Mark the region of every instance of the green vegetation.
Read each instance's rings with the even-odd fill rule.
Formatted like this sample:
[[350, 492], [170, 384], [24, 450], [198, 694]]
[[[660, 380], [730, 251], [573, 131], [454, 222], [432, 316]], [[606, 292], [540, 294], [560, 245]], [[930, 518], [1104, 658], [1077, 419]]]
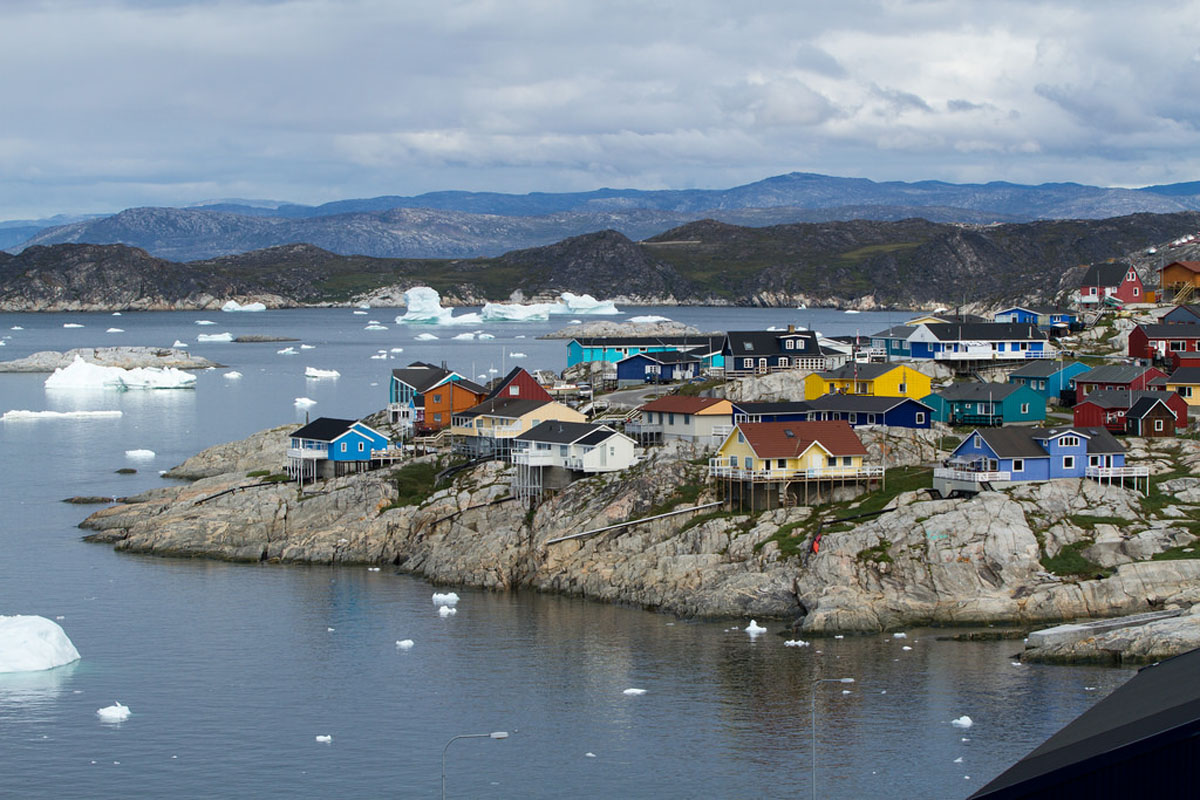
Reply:
[[724, 378], [714, 378], [698, 383], [686, 383], [679, 387], [676, 393], [682, 396], [699, 396], [702, 392], [724, 385], [725, 381]]
[[1172, 548], [1154, 555], [1151, 560], [1159, 561], [1166, 560], [1175, 560], [1200, 558], [1200, 551], [1193, 546]]
[[856, 558], [860, 563], [892, 563], [893, 560], [888, 551], [892, 545], [891, 541], [882, 538], [876, 545], [862, 550], [857, 553]]
[[254, 470], [246, 473], [246, 478], [254, 478], [265, 477], [271, 474], [270, 470], [262, 469], [258, 470]]
[[648, 517], [666, 513], [681, 505], [695, 505], [699, 496], [705, 488], [703, 483], [685, 483], [675, 487], [674, 493], [663, 501], [646, 511], [641, 517]]
[[689, 519], [679, 528], [679, 532], [682, 532], [705, 523], [716, 519], [733, 518], [747, 515], [743, 512], [733, 511], [716, 511], [697, 515]]
[[1056, 556], [1052, 557], [1045, 556], [1039, 561], [1047, 571], [1055, 575], [1088, 578], [1109, 576], [1111, 571], [1092, 562], [1083, 556], [1082, 552], [1093, 543], [1087, 540], [1083, 540], [1063, 547]]
[[1121, 527], [1128, 524], [1128, 520], [1117, 517], [1110, 517], [1081, 514], [1068, 516], [1069, 521], [1084, 530], [1093, 531], [1098, 524], [1106, 524]]
[[397, 499], [383, 510], [423, 504], [435, 491], [435, 483], [438, 470], [437, 465], [429, 462], [413, 462], [394, 470], [391, 476], [397, 491]]
[[286, 473], [275, 473], [273, 474], [268, 474], [262, 477], [261, 481], [265, 483], [285, 483], [290, 481], [293, 479]]
[[929, 488], [932, 472], [928, 467], [914, 466], [887, 469], [886, 475], [886, 485], [853, 501], [846, 507], [847, 515], [868, 513], [882, 510], [885, 506], [902, 493]]
[[782, 526], [770, 537], [755, 546], [754, 551], [758, 552], [769, 542], [776, 542], [779, 548], [779, 559], [781, 560], [802, 554], [804, 542], [809, 539], [816, 524], [816, 517], [787, 524]]

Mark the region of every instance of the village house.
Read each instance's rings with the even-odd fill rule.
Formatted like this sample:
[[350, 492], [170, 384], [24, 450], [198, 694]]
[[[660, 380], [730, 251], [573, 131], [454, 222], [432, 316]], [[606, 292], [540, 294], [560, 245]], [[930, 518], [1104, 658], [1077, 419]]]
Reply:
[[1064, 331], [1079, 327], [1079, 319], [1078, 312], [1046, 306], [1013, 306], [996, 312], [993, 316], [993, 321], [997, 323], [1008, 323], [1031, 324], [1045, 330], [1057, 329]]
[[1011, 323], [984, 323], [962, 324], [919, 324], [908, 340], [910, 358], [951, 362], [1012, 361], [1055, 357], [1057, 352], [1048, 342], [1047, 334], [1034, 325]]
[[873, 350], [880, 352], [885, 360], [891, 361], [911, 358], [910, 346], [908, 340], [915, 330], [915, 326], [905, 325], [898, 325], [871, 335], [871, 346]]
[[1166, 324], [1200, 324], [1200, 305], [1192, 304], [1182, 304], [1174, 307], [1160, 317], [1158, 322]]
[[403, 428], [410, 430], [424, 420], [424, 393], [448, 381], [463, 379], [462, 375], [445, 368], [418, 361], [410, 364], [405, 368], [392, 370], [389, 386], [388, 414], [390, 422]]
[[825, 395], [810, 401], [752, 402], [734, 401], [734, 422], [778, 422], [844, 420], [854, 427], [869, 425], [923, 429], [931, 427], [932, 409], [919, 401], [901, 397], [872, 397], [852, 395]]
[[[1140, 390], [1103, 390], [1092, 391], [1087, 397], [1073, 407], [1073, 420], [1075, 425], [1093, 427], [1103, 427], [1114, 433], [1131, 433], [1142, 436], [1142, 419], [1153, 410], [1153, 404], [1147, 405], [1148, 401], [1159, 400], [1174, 414], [1174, 428], [1179, 431], [1187, 428], [1188, 403], [1175, 392]], [[1139, 416], [1131, 423], [1130, 412], [1137, 406]]]
[[486, 399], [498, 398], [549, 401], [553, 400], [552, 395], [527, 371], [521, 367], [515, 367], [491, 389]]
[[1164, 297], [1159, 297], [1160, 301], [1169, 301], [1181, 306], [1195, 296], [1196, 289], [1200, 286], [1200, 262], [1194, 261], [1174, 261], [1160, 268], [1160, 284]]
[[698, 397], [679, 395], [667, 395], [646, 403], [639, 408], [641, 415], [640, 420], [627, 422], [624, 430], [642, 444], [660, 443], [675, 440], [683, 440], [707, 446], [714, 446], [722, 441], [732, 428], [733, 407], [730, 401], [720, 398]]
[[731, 331], [726, 334], [723, 350], [726, 377], [730, 378], [751, 375], [761, 375], [793, 369], [820, 370], [827, 366], [825, 355], [814, 332], [805, 330], [797, 330], [790, 324], [787, 331]]
[[1161, 386], [1164, 391], [1177, 393], [1189, 406], [1200, 406], [1200, 367], [1180, 367], [1165, 378], [1155, 380], [1151, 382], [1151, 388], [1157, 390]]
[[964, 438], [944, 465], [934, 469], [933, 487], [943, 498], [958, 493], [971, 493], [1002, 488], [1018, 483], [1089, 477], [1104, 482], [1133, 480], [1136, 486], [1139, 479], [1148, 481], [1148, 468], [1125, 466], [1125, 448], [1102, 427], [1063, 427], [1046, 428], [1008, 427], [974, 430]]
[[690, 353], [675, 351], [652, 351], [635, 354], [622, 359], [616, 363], [617, 384], [620, 388], [650, 383], [668, 383], [698, 378], [702, 375], [703, 363], [700, 358]]
[[1030, 362], [1009, 373], [1008, 378], [1009, 383], [1028, 386], [1049, 401], [1057, 403], [1062, 402], [1065, 392], [1069, 393], [1070, 402], [1074, 402], [1075, 390], [1075, 378], [1090, 371], [1091, 367], [1081, 362], [1072, 361], [1068, 362], [1044, 359]]
[[1080, 283], [1080, 287], [1074, 297], [1076, 303], [1083, 305], [1138, 303], [1146, 301], [1143, 284], [1135, 268], [1128, 264], [1115, 262], [1092, 264], [1086, 271]]
[[507, 458], [513, 439], [548, 420], [568, 422], [585, 422], [586, 418], [579, 412], [553, 400], [529, 399], [500, 395], [491, 398], [468, 410], [454, 413], [450, 433], [453, 438], [453, 451], [474, 458]]
[[635, 354], [647, 352], [681, 352], [688, 353], [700, 359], [704, 367], [721, 368], [724, 364], [722, 353], [725, 338], [723, 334], [710, 335], [657, 336], [643, 337], [578, 337], [570, 339], [567, 344], [568, 355], [567, 362], [568, 367], [581, 363], [600, 361], [614, 363]]
[[931, 386], [930, 378], [907, 365], [890, 363], [856, 363], [808, 375], [805, 379], [805, 399], [811, 400], [826, 394], [840, 394], [870, 396], [920, 398], [929, 394]]
[[1103, 390], [1138, 391], [1149, 388], [1149, 383], [1154, 379], [1166, 376], [1160, 369], [1139, 364], [1113, 364], [1097, 367], [1075, 377], [1076, 395], [1075, 400], [1077, 404], [1093, 392]]
[[577, 478], [593, 474], [625, 470], [637, 463], [635, 441], [607, 426], [581, 422], [547, 421], [514, 438], [509, 458], [514, 465], [513, 492], [516, 497], [540, 497], [545, 491], [561, 489]]
[[358, 420], [321, 417], [292, 432], [289, 436], [289, 446], [286, 452], [286, 472], [292, 478], [299, 481], [318, 478], [332, 478], [369, 469], [373, 456], [387, 452], [391, 446], [387, 437]]
[[883, 466], [865, 464], [867, 450], [846, 421], [782, 422], [739, 423], [721, 445], [716, 456], [709, 460], [709, 475], [718, 481], [722, 494], [730, 504], [757, 509], [829, 501], [837, 490], [859, 492], [883, 478]]
[[974, 425], [993, 426], [1023, 422], [1037, 422], [1045, 420], [1046, 402], [1044, 397], [1026, 385], [970, 382], [951, 384], [923, 398], [921, 402], [932, 408], [933, 420], [953, 425]]
[[1170, 363], [1174, 366], [1200, 366], [1200, 324], [1166, 323], [1140, 324], [1128, 333], [1128, 352], [1131, 357]]

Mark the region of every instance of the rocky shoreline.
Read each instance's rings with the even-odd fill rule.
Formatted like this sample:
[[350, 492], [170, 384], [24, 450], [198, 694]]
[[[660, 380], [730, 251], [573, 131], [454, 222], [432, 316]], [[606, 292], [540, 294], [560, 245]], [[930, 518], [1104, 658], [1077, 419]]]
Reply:
[[23, 358], [0, 362], [0, 372], [37, 373], [46, 373], [70, 366], [78, 356], [88, 363], [102, 366], [129, 369], [154, 367], [193, 370], [224, 367], [220, 363], [195, 355], [181, 348], [131, 346], [109, 347], [77, 348], [65, 351], [39, 351]]
[[[828, 508], [786, 508], [759, 514], [692, 512], [557, 544], [551, 539], [718, 499], [698, 453], [681, 446], [657, 448], [627, 473], [578, 480], [531, 511], [510, 498], [510, 467], [492, 462], [456, 476], [452, 484], [401, 499], [393, 469], [329, 480], [318, 492], [300, 494], [294, 484], [264, 484], [261, 476], [283, 464], [286, 426], [204, 451], [166, 474], [193, 482], [154, 489], [93, 514], [80, 525], [95, 532], [85, 538], [131, 552], [252, 562], [388, 565], [437, 583], [497, 589], [532, 588], [695, 617], [751, 616], [789, 620], [804, 634], [862, 633], [923, 625], [1015, 625], [1025, 629], [1066, 620], [1107, 617], [1200, 603], [1200, 560], [1190, 557], [1200, 515], [1200, 478], [1174, 477], [1161, 484], [1170, 502], [1083, 480], [1038, 484], [961, 499], [930, 499], [923, 489], [893, 492], [882, 513], [860, 522], [836, 522], [870, 507], [872, 494]], [[889, 446], [889, 466], [903, 466], [915, 477], [934, 449], [936, 433], [864, 428], [868, 447]], [[1136, 440], [1134, 450], [1160, 474], [1200, 463], [1200, 447], [1188, 440]], [[1048, 570], [1045, 561], [1067, 555], [1083, 557], [1097, 572], [1064, 577]], [[1130, 649], [1129, 658], [1160, 651], [1139, 645]], [[811, 554], [812, 536], [822, 530], [820, 552]]]

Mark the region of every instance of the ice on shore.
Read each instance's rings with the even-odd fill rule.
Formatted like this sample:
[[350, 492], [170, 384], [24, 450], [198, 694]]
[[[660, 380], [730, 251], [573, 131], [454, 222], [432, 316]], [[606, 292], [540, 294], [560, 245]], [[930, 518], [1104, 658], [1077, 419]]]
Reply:
[[319, 743], [325, 743], [327, 744], [332, 743], [332, 735], [315, 735], [315, 741]]
[[238, 379], [242, 377], [242, 373], [236, 370], [232, 370], [224, 374], [223, 378], [224, 377], [227, 379]]
[[305, 377], [312, 379], [335, 378], [340, 378], [340, 372], [336, 370], [327, 370], [315, 368], [310, 366], [305, 369]]
[[969, 716], [965, 715], [951, 721], [951, 725], [959, 728], [966, 729], [972, 727], [973, 721]]
[[640, 688], [628, 688], [623, 691], [623, 695], [632, 696], [638, 696], [643, 695], [648, 691]]
[[766, 632], [767, 628], [758, 625], [756, 621], [752, 619], [749, 625], [743, 630], [752, 635], [762, 634]]
[[111, 327], [106, 330], [106, 333], [120, 333], [125, 332], [124, 329], [113, 327]]
[[46, 389], [92, 389], [103, 388], [126, 389], [140, 388], [144, 389], [193, 388], [197, 377], [175, 368], [138, 368], [126, 370], [119, 367], [101, 366], [86, 361], [77, 355], [71, 365], [57, 369], [44, 381]]
[[298, 397], [294, 399], [294, 405], [298, 407], [308, 407], [316, 405], [316, 401], [307, 397]]
[[658, 315], [642, 315], [629, 318], [627, 322], [636, 323], [649, 323], [670, 322], [671, 320], [666, 317]]
[[449, 593], [434, 593], [432, 596], [433, 605], [446, 606], [455, 606], [460, 599], [456, 593], [451, 592]]
[[439, 337], [434, 334], [430, 333], [421, 333], [414, 338], [419, 341], [424, 341], [437, 340]]
[[127, 720], [131, 714], [131, 710], [126, 706], [122, 704], [118, 701], [114, 701], [114, 705], [98, 709], [96, 713], [102, 721], [113, 723], [121, 722]]
[[84, 326], [83, 324], [75, 323], [64, 323], [62, 327], [65, 328], [83, 328]]
[[47, 670], [67, 664], [80, 659], [80, 654], [62, 628], [56, 623], [44, 617], [33, 615], [16, 615], [12, 616], [0, 616], [0, 673], [26, 672]]
[[408, 650], [413, 648], [415, 644], [413, 640], [409, 639], [403, 640], [396, 640], [396, 648], [403, 650]]
[[0, 421], [37, 420], [42, 419], [81, 419], [104, 418], [118, 418], [122, 416], [123, 412], [119, 410], [79, 411], [69, 411], [65, 412], [51, 411], [11, 410], [0, 416]]
[[124, 451], [127, 458], [138, 460], [144, 460], [153, 459], [157, 454], [153, 451], [148, 449], [133, 449]]
[[214, 321], [208, 320], [201, 319], [203, 320], [196, 320], [194, 324], [204, 326], [214, 325], [218, 324]]
[[476, 324], [481, 321], [480, 314], [468, 313], [455, 317], [451, 308], [441, 306], [439, 293], [430, 287], [420, 286], [411, 288], [404, 293], [406, 309], [405, 314], [396, 316], [395, 322], [401, 324], [432, 324], [441, 325], [464, 324]]
[[217, 334], [199, 334], [196, 338], [198, 342], [232, 342], [234, 338], [231, 332], [224, 332]]
[[251, 302], [246, 304], [242, 304], [234, 300], [229, 300], [220, 308], [224, 312], [260, 312], [266, 310], [266, 306], [260, 302]]

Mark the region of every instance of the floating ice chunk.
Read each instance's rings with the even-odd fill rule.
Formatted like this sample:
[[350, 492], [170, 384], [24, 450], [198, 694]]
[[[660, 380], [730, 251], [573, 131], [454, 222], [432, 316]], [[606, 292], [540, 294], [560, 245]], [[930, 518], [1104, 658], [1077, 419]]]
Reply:
[[810, 646], [810, 642], [802, 640], [796, 639], [798, 640], [789, 640], [784, 642], [785, 646], [790, 647], [806, 647]]
[[202, 326], [209, 326], [218, 324], [214, 321], [204, 319], [200, 320], [195, 320], [194, 324]]
[[1098, 688], [1094, 686], [1085, 686], [1084, 689], [1086, 691], [1094, 691]]
[[518, 303], [505, 304], [499, 303], [488, 303], [483, 306], [481, 313], [482, 320], [486, 322], [515, 322], [544, 321], [548, 320], [553, 304], [544, 303], [527, 305]]
[[[128, 719], [131, 714], [129, 707], [122, 705], [119, 701], [115, 701], [114, 705], [98, 709], [96, 713], [102, 721], [112, 723], [122, 722]], [[115, 765], [120, 762], [114, 762]]]
[[223, 377], [227, 379], [239, 379], [242, 377], [242, 373], [235, 370], [231, 370], [231, 371], [224, 373]]
[[178, 339], [176, 339], [172, 345], [173, 348], [186, 348], [190, 345]]
[[449, 606], [439, 606], [438, 608], [439, 616], [445, 618], [456, 614], [457, 612], [456, 608]]
[[305, 369], [305, 377], [311, 379], [340, 378], [340, 372], [336, 370], [326, 370], [315, 368], [310, 366]]
[[846, 314], [857, 314], [861, 313], [860, 311], [852, 309], [849, 309], [844, 312]]
[[123, 371], [121, 378], [124, 388], [156, 389], [193, 388], [196, 381], [195, 375], [173, 368], [135, 368]]
[[17, 325], [11, 327], [10, 330], [19, 331], [23, 330], [25, 329], [21, 326]]
[[394, 353], [400, 353], [404, 352], [404, 348], [402, 347], [392, 347], [389, 352]]
[[902, 647], [902, 650], [907, 651], [911, 651], [913, 647], [906, 645]]
[[[492, 340], [496, 338], [493, 334], [487, 333], [478, 333], [478, 340]], [[517, 337], [520, 338], [525, 338], [523, 337]]]
[[308, 344], [301, 344], [299, 347], [300, 350], [308, 350], [315, 349], [316, 346]]
[[903, 639], [907, 638], [907, 634], [903, 632], [897, 632], [893, 634], [893, 639]]
[[224, 332], [217, 334], [199, 334], [196, 338], [198, 342], [232, 342], [234, 338], [231, 332]]
[[429, 287], [412, 287], [404, 293], [406, 309], [406, 313], [395, 317], [395, 322], [403, 324], [436, 324], [440, 325], [459, 324], [474, 324], [482, 321], [479, 314], [471, 313], [455, 316], [452, 309], [441, 307], [440, 296], [437, 291]]
[[195, 376], [173, 368], [138, 368], [129, 370], [92, 364], [77, 356], [69, 367], [56, 369], [43, 383], [47, 389], [147, 388], [191, 388], [195, 383]]
[[358, 309], [363, 310], [370, 310], [372, 306], [368, 303], [362, 303], [357, 306]]
[[844, 637], [844, 635], [839, 634], [834, 636], [834, 639], [843, 639]]
[[112, 316], [122, 316], [122, 312], [118, 312], [112, 312]]
[[959, 728], [966, 729], [972, 727], [973, 721], [969, 716], [965, 715], [951, 721], [952, 725]]
[[333, 627], [327, 627], [327, 632], [335, 632], [335, 628]]
[[485, 373], [483, 373], [476, 376], [480, 380], [487, 380], [489, 376]]
[[456, 335], [452, 337], [455, 340], [473, 340], [475, 337], [475, 333], [465, 332]]
[[277, 350], [277, 354], [284, 355], [294, 355], [298, 353], [297, 348], [289, 346], [282, 349]]
[[847, 695], [852, 693], [852, 690], [842, 690], [842, 695]]
[[65, 328], [83, 328], [84, 326], [83, 324], [73, 323], [64, 323], [62, 327]]
[[44, 419], [81, 419], [104, 418], [120, 418], [123, 412], [119, 410], [83, 411], [70, 411], [66, 412], [50, 411], [10, 410], [0, 416], [0, 421], [26, 421]]
[[743, 630], [752, 635], [757, 635], [766, 632], [766, 628], [758, 625], [756, 621], [752, 619], [749, 625]]
[[294, 399], [294, 405], [298, 407], [308, 407], [316, 405], [316, 401], [306, 397], [298, 397]]
[[387, 326], [379, 324], [369, 324], [364, 327], [364, 330], [373, 330], [371, 331], [380, 330], [388, 330]]
[[113, 327], [111, 327], [106, 330], [106, 333], [120, 333], [125, 332], [124, 329]]
[[[516, 339], [523, 339], [527, 338], [525, 334], [520, 334], [513, 337]], [[494, 339], [494, 336], [490, 337]]]
[[254, 302], [242, 304], [234, 300], [229, 300], [220, 308], [224, 312], [260, 312], [266, 310], [266, 306], [260, 302]]
[[386, 353], [376, 353], [378, 354], [371, 355], [369, 359], [378, 360], [387, 360], [388, 356]]
[[368, 567], [367, 570], [369, 572], [379, 572], [381, 568], [377, 567]]
[[451, 606], [456, 605], [460, 598], [456, 593], [452, 592], [448, 593], [434, 593], [432, 596], [433, 605], [446, 606]]
[[327, 744], [332, 743], [332, 735], [315, 735], [315, 741], [319, 743], [325, 743]]
[[157, 455], [154, 451], [147, 449], [132, 449], [125, 451], [125, 456], [130, 459], [135, 460], [147, 460], [152, 459]]
[[591, 752], [587, 752], [586, 754], [585, 752], [585, 757], [590, 758], [596, 758], [595, 754]]
[[1011, 666], [1018, 667], [1020, 667], [1024, 665], [1020, 662], [1014, 661], [1015, 662], [1010, 662]]
[[430, 333], [421, 333], [415, 337], [416, 340], [423, 341], [437, 340], [439, 338], [437, 335]]
[[351, 312], [355, 315], [367, 315], [367, 311], [360, 310], [356, 310]]
[[562, 292], [553, 313], [570, 314], [601, 315], [613, 315], [622, 313], [615, 306], [612, 301], [601, 301], [588, 294], [576, 295], [569, 292]]
[[629, 318], [628, 322], [635, 323], [647, 323], [670, 322], [671, 320], [666, 317], [658, 315], [642, 315]]
[[644, 695], [647, 691], [646, 689], [636, 688], [628, 688], [623, 691], [623, 694], [630, 696], [637, 696]]
[[959, 758], [954, 759], [953, 763], [963, 763], [963, 757], [957, 757]]
[[413, 648], [415, 644], [413, 640], [409, 639], [402, 640], [397, 640], [395, 644], [398, 649], [404, 650], [408, 650]]
[[47, 670], [79, 660], [80, 655], [67, 635], [57, 623], [43, 617], [34, 615], [16, 615], [12, 616], [0, 616], [0, 673], [22, 672]]
[[521, 352], [509, 352], [509, 358], [520, 359], [524, 359], [528, 357], [525, 353]]
[[570, 319], [570, 324], [582, 324], [582, 320], [578, 319], [572, 319], [571, 321]]

